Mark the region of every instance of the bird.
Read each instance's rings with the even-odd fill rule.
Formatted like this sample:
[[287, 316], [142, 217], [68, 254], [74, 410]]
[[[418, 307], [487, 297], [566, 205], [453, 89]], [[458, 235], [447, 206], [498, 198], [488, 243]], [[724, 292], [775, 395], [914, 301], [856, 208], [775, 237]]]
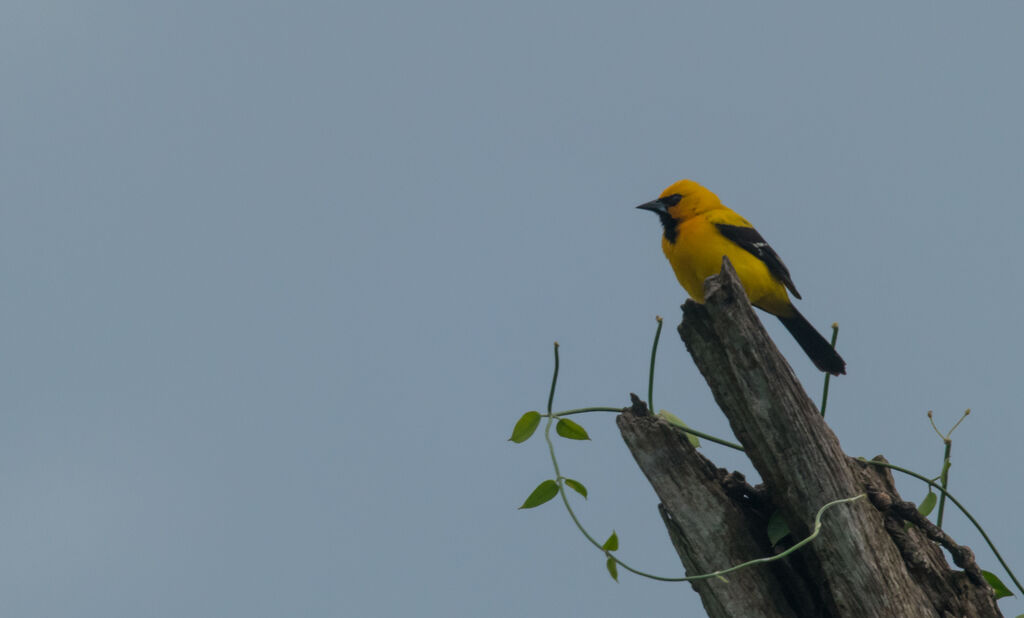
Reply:
[[724, 205], [716, 194], [695, 181], [683, 179], [665, 188], [658, 199], [642, 204], [636, 207], [657, 214], [663, 227], [662, 248], [679, 282], [693, 300], [703, 305], [704, 299], [703, 283], [707, 277], [719, 274], [723, 257], [728, 257], [752, 305], [778, 318], [819, 370], [835, 375], [845, 374], [846, 363], [832, 346], [794, 306], [786, 290], [798, 299], [802, 298], [794, 284], [788, 269], [774, 250], [748, 220]]

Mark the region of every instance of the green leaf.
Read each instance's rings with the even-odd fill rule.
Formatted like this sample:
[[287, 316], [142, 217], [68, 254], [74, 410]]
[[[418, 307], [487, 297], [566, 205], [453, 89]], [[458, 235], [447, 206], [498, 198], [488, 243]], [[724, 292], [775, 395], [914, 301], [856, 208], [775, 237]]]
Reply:
[[772, 547], [784, 538], [790, 534], [789, 528], [780, 511], [776, 510], [770, 517], [767, 527], [767, 534]]
[[534, 508], [554, 498], [559, 493], [558, 484], [553, 480], [547, 480], [538, 485], [519, 508], [522, 509]]
[[541, 419], [540, 413], [536, 411], [531, 411], [522, 415], [515, 425], [511, 436], [509, 440], [520, 444], [530, 438], [537, 428]]
[[556, 433], [561, 436], [569, 439], [580, 440], [588, 440], [590, 439], [583, 427], [571, 420], [563, 418], [559, 420], [556, 426]]
[[937, 501], [937, 494], [929, 490], [927, 496], [922, 500], [917, 509], [920, 514], [927, 517], [932, 511], [936, 505]]
[[614, 529], [611, 535], [602, 546], [602, 550], [609, 551], [616, 551], [619, 547], [619, 543], [616, 532], [615, 533]]
[[611, 576], [616, 582], [618, 581], [617, 570], [617, 564], [614, 558], [609, 557], [606, 563], [606, 567], [608, 571]]
[[[657, 415], [659, 417], [673, 425], [685, 429], [689, 429], [689, 427], [675, 415], [665, 410], [660, 410]], [[692, 434], [684, 432], [692, 446], [695, 448], [700, 448], [700, 441], [698, 437]]]
[[573, 479], [565, 478], [564, 481], [566, 485], [580, 494], [585, 498], [587, 498], [588, 494], [587, 490], [583, 484]]
[[997, 600], [1009, 596], [1013, 596], [1013, 594], [1003, 583], [997, 576], [990, 572], [982, 570], [982, 574], [985, 579], [993, 589]]

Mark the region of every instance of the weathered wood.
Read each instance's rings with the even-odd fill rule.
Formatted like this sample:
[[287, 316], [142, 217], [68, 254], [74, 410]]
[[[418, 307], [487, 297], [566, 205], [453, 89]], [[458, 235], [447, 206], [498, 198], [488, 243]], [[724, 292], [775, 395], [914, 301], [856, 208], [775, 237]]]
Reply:
[[[861, 470], [862, 481], [873, 504], [883, 514], [886, 530], [898, 548], [911, 575], [925, 592], [939, 615], [971, 618], [1001, 615], [991, 590], [984, 580], [970, 548], [956, 544], [948, 535], [919, 513], [915, 505], [902, 499], [896, 489], [890, 469], [853, 460], [853, 464]], [[950, 569], [939, 546], [947, 550], [961, 571]], [[877, 456], [875, 460], [885, 462], [885, 457]], [[905, 522], [910, 522], [914, 526], [906, 527]]]
[[[829, 501], [869, 492], [873, 498], [835, 507], [824, 516], [822, 534], [792, 560], [729, 575], [730, 584], [695, 584], [710, 616], [794, 615], [801, 616], [1000, 616], [988, 586], [979, 581], [969, 548], [961, 554], [966, 572], [953, 572], [925, 533], [904, 534], [901, 517], [909, 516], [885, 475], [869, 473], [843, 453], [836, 438], [759, 322], [726, 259], [722, 274], [705, 281], [705, 305], [687, 301], [679, 332], [735, 433], [764, 482], [763, 488], [729, 492], [727, 476], [695, 451], [666, 424], [632, 414], [620, 415], [619, 426], [628, 445], [662, 501], [661, 509], [673, 541], [689, 574], [709, 572], [771, 553], [764, 536], [768, 508], [777, 508], [797, 539], [811, 533], [816, 510]], [[743, 572], [744, 584], [735, 584]]]
[[[727, 471], [719, 469], [697, 452], [686, 437], [666, 423], [648, 414], [646, 406], [634, 396], [634, 405], [617, 418], [617, 422], [624, 439], [657, 493], [662, 505], [660, 509], [671, 539], [685, 567], [687, 575], [696, 575], [724, 569], [765, 554], [768, 544], [765, 536], [766, 520], [737, 504], [726, 494], [722, 481]], [[743, 570], [730, 574], [728, 583], [717, 579], [700, 580], [691, 584], [701, 597], [709, 616], [790, 617], [793, 612], [783, 592], [787, 587], [774, 571], [765, 566]]]

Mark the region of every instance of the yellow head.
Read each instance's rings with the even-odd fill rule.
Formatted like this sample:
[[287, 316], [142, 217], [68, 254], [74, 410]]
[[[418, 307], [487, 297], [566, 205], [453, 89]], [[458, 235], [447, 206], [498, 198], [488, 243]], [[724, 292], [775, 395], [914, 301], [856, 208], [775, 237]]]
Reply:
[[666, 238], [671, 242], [675, 241], [677, 224], [700, 214], [723, 207], [717, 195], [695, 181], [685, 179], [672, 184], [663, 191], [658, 199], [636, 207], [651, 211], [659, 215], [664, 228]]
[[668, 208], [668, 212], [677, 220], [684, 220], [707, 211], [722, 207], [718, 196], [697, 182], [685, 179], [672, 184], [663, 191], [659, 199], [664, 200], [676, 195], [680, 196], [677, 203]]

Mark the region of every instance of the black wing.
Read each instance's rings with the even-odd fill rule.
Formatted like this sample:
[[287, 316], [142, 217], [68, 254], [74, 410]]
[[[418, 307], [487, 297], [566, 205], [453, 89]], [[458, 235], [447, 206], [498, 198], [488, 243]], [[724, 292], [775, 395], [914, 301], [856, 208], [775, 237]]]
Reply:
[[797, 299], [801, 298], [792, 281], [789, 271], [778, 255], [755, 229], [751, 227], [736, 226], [716, 223], [715, 225], [722, 235], [759, 259], [766, 264], [770, 272], [774, 276], [790, 290]]

